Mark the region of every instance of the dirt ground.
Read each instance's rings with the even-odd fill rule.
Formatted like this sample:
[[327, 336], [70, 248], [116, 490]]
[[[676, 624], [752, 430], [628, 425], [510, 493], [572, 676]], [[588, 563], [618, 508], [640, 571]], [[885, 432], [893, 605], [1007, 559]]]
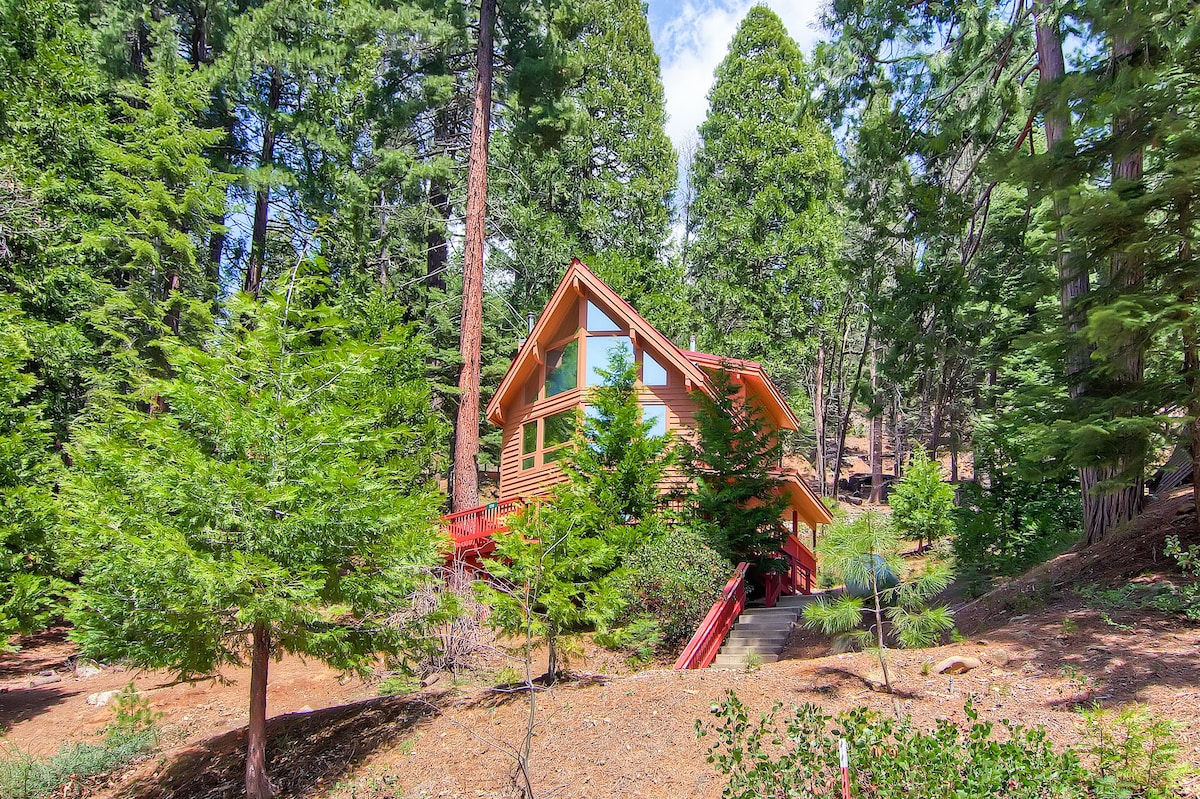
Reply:
[[[1181, 492], [1152, 506], [1137, 530], [1089, 550], [1069, 553], [976, 601], [958, 603], [958, 623], [969, 639], [934, 649], [889, 653], [903, 711], [925, 726], [940, 718], [964, 721], [963, 704], [970, 697], [983, 718], [1044, 725], [1058, 746], [1080, 743], [1080, 706], [1145, 703], [1156, 716], [1174, 720], [1186, 762], [1200, 765], [1200, 626], [1142, 607], [1098, 607], [1077, 593], [1082, 586], [1141, 585], [1179, 579], [1161, 555], [1161, 539], [1174, 531], [1187, 542], [1199, 540], [1187, 495]], [[672, 671], [664, 668], [633, 672], [615, 657], [589, 649], [575, 680], [535, 694], [534, 732], [529, 744], [531, 778], [537, 797], [718, 797], [722, 787], [694, 727], [729, 689], [756, 710], [814, 702], [831, 712], [861, 706], [892, 713], [892, 698], [871, 688], [878, 677], [873, 657], [860, 653], [830, 655], [827, 643], [809, 632], [796, 631], [781, 661], [753, 670]], [[522, 744], [530, 712], [528, 694], [490, 688], [486, 670], [460, 686], [447, 677], [408, 697], [376, 697], [376, 687], [290, 657], [272, 665], [269, 701], [271, 776], [281, 796], [344, 799], [400, 797], [504, 797], [517, 795], [513, 751]], [[6, 744], [29, 753], [49, 753], [65, 740], [92, 737], [111, 717], [111, 710], [86, 704], [88, 695], [124, 686], [131, 678], [163, 718], [164, 741], [160, 750], [115, 778], [95, 796], [193, 799], [240, 796], [247, 675], [241, 670], [227, 671], [224, 680], [173, 685], [169, 675], [108, 669], [86, 680], [68, 673], [75, 649], [58, 634], [23, 641], [23, 651], [0, 659], [0, 723]], [[933, 674], [928, 667], [949, 655], [977, 656], [984, 666], [955, 676]], [[1193, 774], [1184, 788], [1188, 796], [1200, 796], [1200, 776]], [[35, 685], [51, 669], [62, 679]]]

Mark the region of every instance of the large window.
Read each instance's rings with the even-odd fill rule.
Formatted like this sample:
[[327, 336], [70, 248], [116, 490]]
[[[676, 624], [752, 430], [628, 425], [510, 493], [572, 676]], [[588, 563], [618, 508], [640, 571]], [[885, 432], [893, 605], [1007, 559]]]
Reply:
[[587, 369], [585, 382], [586, 386], [596, 386], [604, 384], [604, 378], [600, 375], [598, 370], [608, 368], [611, 355], [620, 348], [624, 348], [629, 357], [633, 357], [632, 343], [629, 337], [623, 336], [591, 336], [586, 339], [586, 365]]
[[550, 397], [578, 387], [578, 339], [568, 342], [565, 346], [550, 351], [547, 355], [546, 365], [545, 396]]
[[546, 417], [543, 421], [543, 463], [547, 463], [557, 460], [567, 452], [569, 443], [575, 431], [577, 418], [576, 411], [573, 409]]
[[643, 415], [643, 422], [652, 424], [646, 435], [653, 437], [658, 437], [665, 436], [667, 431], [667, 417], [665, 405], [646, 405], [642, 407]]

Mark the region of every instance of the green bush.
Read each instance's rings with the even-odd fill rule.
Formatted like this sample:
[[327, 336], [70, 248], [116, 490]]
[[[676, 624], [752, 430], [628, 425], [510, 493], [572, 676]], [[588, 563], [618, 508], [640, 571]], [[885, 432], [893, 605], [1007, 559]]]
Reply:
[[620, 588], [628, 602], [622, 621], [625, 626], [645, 617], [657, 620], [660, 636], [656, 649], [659, 654], [674, 653], [689, 640], [730, 577], [734, 568], [713, 549], [695, 532], [683, 527], [676, 527], [658, 535], [633, 552], [626, 560]]
[[[713, 708], [714, 721], [695, 723], [699, 737], [714, 736], [707, 758], [727, 780], [722, 797], [744, 799], [779, 797], [841, 797], [839, 739], [848, 741], [851, 795], [890, 799], [940, 799], [947, 797], [1079, 798], [1092, 797], [1163, 797], [1171, 795], [1177, 770], [1169, 752], [1160, 749], [1157, 769], [1124, 778], [1115, 766], [1103, 773], [1086, 768], [1079, 753], [1069, 748], [1057, 753], [1043, 728], [1026, 729], [1004, 720], [1002, 734], [995, 735], [995, 724], [981, 721], [969, 701], [964, 710], [971, 724], [965, 730], [942, 718], [928, 731], [916, 728], [910, 719], [895, 720], [861, 708], [830, 717], [818, 706], [807, 704], [782, 721], [778, 717], [780, 706], [752, 721], [750, 710], [731, 692]], [[1094, 748], [1084, 752], [1096, 757]]]
[[1093, 758], [1097, 775], [1108, 783], [1131, 796], [1165, 798], [1177, 795], [1175, 791], [1186, 770], [1177, 762], [1181, 751], [1174, 722], [1164, 719], [1156, 719], [1144, 705], [1132, 704], [1115, 711], [1096, 707], [1082, 712], [1086, 741], [1083, 750]]
[[639, 616], [620, 627], [597, 633], [594, 640], [603, 647], [628, 653], [627, 662], [634, 665], [649, 663], [657, 653], [663, 650], [663, 639], [662, 626], [657, 619], [647, 616]]
[[1200, 621], [1200, 547], [1193, 545], [1184, 550], [1177, 536], [1171, 536], [1166, 539], [1164, 550], [1166, 554], [1176, 560], [1188, 581], [1179, 591], [1179, 609], [1189, 620]]
[[917, 447], [910, 458], [907, 468], [901, 481], [897, 483], [889, 499], [892, 510], [892, 522], [904, 538], [930, 544], [954, 534], [954, 489], [942, 480], [941, 465], [935, 460], [930, 459], [922, 448]]
[[1023, 479], [1013, 475], [994, 476], [988, 489], [972, 483], [963, 487], [962, 506], [956, 510], [958, 532], [953, 543], [958, 570], [968, 580], [1015, 575], [1058, 554], [1080, 538], [1082, 517], [1078, 487], [1064, 481]]
[[98, 743], [75, 742], [64, 744], [55, 755], [38, 758], [15, 752], [0, 758], [0, 797], [7, 799], [41, 799], [52, 796], [78, 796], [84, 793], [81, 784], [101, 775], [106, 775], [120, 768], [155, 746], [158, 739], [158, 714], [152, 712], [147, 701], [136, 692], [131, 683], [117, 696], [114, 706], [114, 719], [107, 727], [103, 739]]

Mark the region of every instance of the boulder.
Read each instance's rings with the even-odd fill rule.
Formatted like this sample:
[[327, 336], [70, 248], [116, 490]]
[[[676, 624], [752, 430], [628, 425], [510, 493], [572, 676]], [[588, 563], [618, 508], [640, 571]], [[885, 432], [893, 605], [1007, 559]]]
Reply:
[[81, 659], [76, 662], [74, 670], [74, 674], [77, 679], [87, 679], [101, 674], [103, 670], [95, 661], [88, 659]]
[[960, 674], [982, 666], [982, 662], [977, 658], [966, 656], [951, 656], [938, 663], [934, 668], [934, 671], [939, 674], [947, 673], [952, 674]]
[[88, 705], [99, 707], [103, 707], [110, 703], [121, 692], [118, 690], [109, 690], [91, 694], [85, 700]]

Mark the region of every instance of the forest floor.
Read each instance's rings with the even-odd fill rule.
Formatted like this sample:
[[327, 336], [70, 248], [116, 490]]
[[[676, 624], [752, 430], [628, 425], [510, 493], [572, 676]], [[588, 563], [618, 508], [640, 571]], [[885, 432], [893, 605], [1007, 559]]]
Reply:
[[[1096, 547], [1070, 552], [976, 600], [955, 602], [963, 641], [932, 649], [889, 652], [903, 710], [922, 726], [943, 718], [962, 722], [968, 697], [984, 719], [1043, 725], [1057, 746], [1082, 743], [1081, 706], [1144, 703], [1156, 717], [1174, 720], [1185, 763], [1200, 763], [1200, 626], [1146, 607], [1146, 600], [1178, 577], [1162, 554], [1162, 539], [1169, 534], [1200, 543], [1188, 493], [1180, 492], [1153, 504], [1136, 527]], [[677, 672], [664, 668], [635, 671], [611, 654], [587, 645], [570, 681], [537, 693], [530, 761], [531, 780], [537, 797], [718, 797], [722, 787], [694, 727], [730, 689], [755, 711], [813, 702], [831, 712], [864, 706], [890, 714], [893, 699], [874, 689], [879, 677], [875, 660], [865, 653], [829, 654], [828, 643], [808, 631], [796, 631], [781, 661], [755, 669]], [[528, 695], [495, 689], [497, 660], [460, 682], [446, 677], [415, 695], [379, 698], [377, 685], [341, 677], [320, 664], [287, 656], [271, 666], [269, 769], [282, 797], [363, 798], [516, 796], [513, 749], [521, 744], [530, 715]], [[167, 674], [108, 668], [86, 680], [72, 676], [75, 648], [58, 632], [22, 641], [23, 650], [0, 661], [0, 724], [6, 745], [29, 754], [51, 754], [66, 740], [91, 740], [112, 719], [112, 710], [87, 704], [88, 696], [134, 683], [162, 718], [163, 740], [155, 753], [91, 789], [94, 796], [190, 799], [240, 796], [247, 676], [243, 669], [225, 670], [221, 679], [177, 684]], [[950, 655], [976, 656], [983, 666], [955, 676], [933, 674], [929, 666]], [[1191, 775], [1185, 793], [1200, 797], [1200, 776]]]

